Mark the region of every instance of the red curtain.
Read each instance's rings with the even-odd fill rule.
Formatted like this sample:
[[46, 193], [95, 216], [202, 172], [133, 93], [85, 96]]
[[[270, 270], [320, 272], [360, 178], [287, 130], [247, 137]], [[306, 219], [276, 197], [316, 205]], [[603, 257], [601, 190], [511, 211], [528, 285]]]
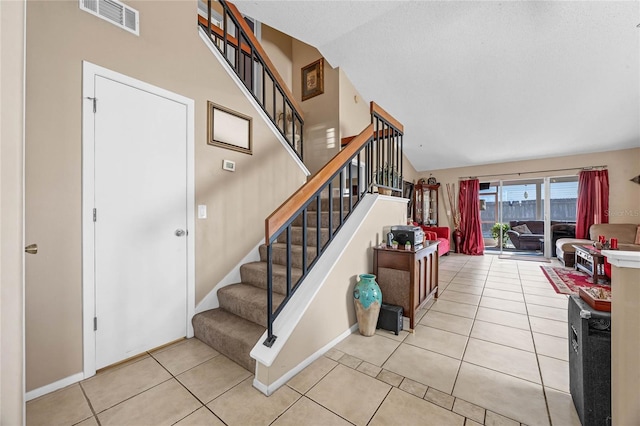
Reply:
[[481, 222], [479, 204], [479, 179], [474, 179], [460, 182], [459, 201], [459, 206], [461, 218], [460, 227], [463, 237], [462, 248], [461, 253], [471, 255], [483, 255], [484, 249], [484, 243], [481, 226]]
[[579, 177], [576, 224], [576, 238], [583, 239], [589, 239], [589, 229], [592, 224], [608, 223], [609, 219], [608, 215], [609, 203], [609, 187], [608, 170], [597, 170], [595, 171], [580, 171]]

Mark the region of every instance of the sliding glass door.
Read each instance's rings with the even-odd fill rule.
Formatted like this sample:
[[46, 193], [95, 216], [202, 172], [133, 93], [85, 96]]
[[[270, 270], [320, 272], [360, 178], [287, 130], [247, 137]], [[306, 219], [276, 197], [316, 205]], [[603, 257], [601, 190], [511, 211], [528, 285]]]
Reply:
[[486, 251], [522, 255], [551, 257], [555, 254], [552, 246], [553, 240], [554, 225], [560, 223], [575, 223], [577, 192], [577, 175], [566, 177], [552, 177], [490, 182], [484, 185], [485, 189], [480, 189], [480, 212]]

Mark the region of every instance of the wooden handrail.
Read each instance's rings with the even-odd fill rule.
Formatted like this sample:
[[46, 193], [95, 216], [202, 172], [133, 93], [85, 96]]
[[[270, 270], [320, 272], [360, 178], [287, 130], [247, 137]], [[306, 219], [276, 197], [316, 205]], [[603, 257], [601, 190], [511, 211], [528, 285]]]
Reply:
[[374, 112], [378, 115], [382, 117], [402, 133], [404, 134], [403, 125], [386, 111], [381, 107], [375, 103], [376, 102], [371, 101], [370, 106], [370, 113], [373, 114]]
[[344, 149], [339, 152], [321, 169], [315, 174], [295, 193], [265, 220], [265, 240], [268, 245], [270, 238], [290, 219], [292, 215], [302, 207], [332, 176], [346, 165], [351, 157], [357, 153], [362, 147], [373, 135], [373, 124], [369, 124], [366, 128], [347, 145]]
[[227, 1], [226, 3], [230, 11], [235, 17], [245, 34], [261, 57], [264, 62], [264, 64], [272, 73], [275, 79], [284, 92], [285, 96], [292, 105], [294, 109], [303, 120], [304, 118], [302, 110], [295, 99], [284, 80], [280, 75], [275, 66], [271, 61], [259, 42], [237, 8], [233, 3]]
[[[220, 39], [224, 39], [224, 34], [223, 30], [219, 27], [214, 25], [210, 28]], [[198, 14], [198, 20], [200, 24], [208, 28], [209, 22], [208, 24], [208, 19]], [[238, 42], [236, 38], [229, 35], [227, 35], [227, 42], [236, 47], [238, 46]], [[249, 46], [245, 43], [242, 44], [242, 49], [246, 54], [251, 55], [251, 50]]]
[[347, 136], [349, 137], [345, 137], [341, 138], [341, 146], [343, 147], [348, 144], [354, 139], [357, 137], [355, 136]]
[[[388, 128], [390, 129], [380, 130], [377, 133], [377, 138], [380, 139], [384, 139], [389, 137], [394, 136], [392, 129]], [[341, 138], [341, 146], [343, 147], [349, 144], [352, 140], [356, 138], [358, 136], [349, 136]]]

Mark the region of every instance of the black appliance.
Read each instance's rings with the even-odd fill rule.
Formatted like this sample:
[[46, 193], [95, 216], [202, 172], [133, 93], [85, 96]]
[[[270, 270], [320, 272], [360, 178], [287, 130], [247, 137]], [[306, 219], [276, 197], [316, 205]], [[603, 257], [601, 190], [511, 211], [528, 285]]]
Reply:
[[568, 300], [569, 357], [570, 391], [579, 417], [583, 426], [602, 426], [611, 425], [611, 313], [593, 309], [578, 296], [571, 295]]
[[423, 247], [424, 233], [422, 229], [418, 226], [404, 225], [397, 225], [391, 227], [391, 231], [394, 236], [394, 240], [397, 241], [400, 246], [404, 246], [408, 242], [411, 244], [412, 248], [419, 249]]
[[387, 304], [382, 304], [381, 307], [376, 328], [381, 329], [392, 331], [397, 335], [403, 330], [403, 308], [400, 306], [391, 305]]

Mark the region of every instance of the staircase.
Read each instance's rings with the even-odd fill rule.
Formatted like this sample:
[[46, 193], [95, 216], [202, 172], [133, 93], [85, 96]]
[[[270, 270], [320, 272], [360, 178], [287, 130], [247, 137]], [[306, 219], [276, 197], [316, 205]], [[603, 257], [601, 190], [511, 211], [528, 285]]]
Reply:
[[[245, 264], [240, 267], [241, 282], [218, 289], [219, 308], [208, 310], [194, 316], [192, 321], [196, 338], [202, 341], [250, 371], [255, 372], [255, 360], [248, 355], [267, 328], [267, 246], [263, 245], [259, 247], [260, 261]], [[273, 312], [287, 295], [287, 252], [286, 238], [281, 238], [273, 246], [272, 262], [273, 286]], [[303, 243], [302, 218], [298, 217], [291, 228], [291, 282], [296, 284], [302, 275]], [[321, 219], [320, 240], [323, 246], [329, 239], [329, 198], [324, 196], [321, 200], [320, 221]], [[307, 227], [306, 250], [308, 262], [312, 262], [316, 258], [317, 227]], [[317, 224], [317, 203], [313, 203], [308, 207], [307, 222], [311, 224]], [[334, 210], [331, 227], [335, 230], [340, 223], [340, 212]], [[333, 197], [333, 206], [340, 206], [340, 197]], [[349, 196], [343, 198], [344, 206], [348, 205]], [[347, 215], [348, 210], [344, 210], [342, 218]]]
[[[370, 102], [371, 123], [320, 170], [265, 220], [265, 244], [259, 247], [260, 261], [243, 264], [240, 269], [241, 282], [220, 288], [217, 292], [219, 307], [195, 315], [192, 320], [195, 337], [212, 347], [251, 372], [255, 372], [255, 360], [249, 356], [266, 330], [267, 338], [262, 344], [270, 349], [277, 338], [274, 322], [292, 297], [298, 285], [318, 285], [305, 279], [315, 264], [338, 233], [365, 193], [372, 192], [375, 186], [402, 194], [402, 148], [403, 126], [375, 103]], [[207, 8], [207, 17], [199, 16], [198, 24], [253, 97], [267, 117], [275, 126], [299, 159], [303, 159], [304, 120], [301, 109], [236, 7], [226, 0], [209, 0]], [[378, 171], [391, 166], [400, 172], [400, 179], [380, 179]], [[363, 171], [353, 172], [353, 164]], [[359, 194], [351, 194], [352, 188], [356, 188]]]

